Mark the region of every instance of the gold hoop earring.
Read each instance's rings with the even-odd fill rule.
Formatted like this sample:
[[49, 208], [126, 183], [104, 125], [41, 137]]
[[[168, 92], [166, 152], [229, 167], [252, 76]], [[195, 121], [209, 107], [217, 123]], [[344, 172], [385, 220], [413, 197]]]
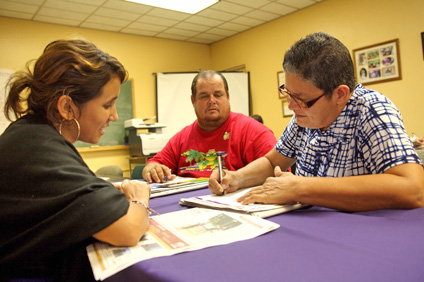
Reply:
[[[80, 125], [78, 121], [74, 118], [72, 118], [73, 122], [74, 120], [76, 124], [78, 129], [77, 137], [76, 138], [73, 142], [79, 141], [78, 140], [78, 139], [80, 136]], [[59, 132], [62, 136], [62, 126], [63, 122], [65, 119], [60, 123], [59, 128]]]

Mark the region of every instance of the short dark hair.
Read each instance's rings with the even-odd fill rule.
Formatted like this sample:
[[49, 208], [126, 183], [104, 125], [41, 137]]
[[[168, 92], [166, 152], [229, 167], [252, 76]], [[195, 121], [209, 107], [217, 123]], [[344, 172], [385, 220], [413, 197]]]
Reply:
[[318, 88], [324, 91], [327, 97], [331, 97], [332, 91], [340, 85], [347, 85], [352, 93], [355, 87], [354, 65], [348, 49], [337, 39], [323, 32], [315, 32], [296, 42], [286, 53], [284, 57], [283, 67], [284, 71], [294, 75], [298, 75], [314, 84]]
[[261, 123], [263, 123], [263, 119], [260, 115], [256, 114], [254, 114], [250, 116], [252, 118], [260, 122]]
[[223, 81], [225, 90], [228, 96], [229, 91], [228, 84], [226, 79], [220, 72], [212, 70], [206, 70], [204, 71], [200, 71], [194, 78], [192, 82], [191, 89], [192, 96], [195, 97], [196, 93], [196, 88], [197, 82], [200, 78], [209, 79], [215, 75], [216, 75], [220, 76]]

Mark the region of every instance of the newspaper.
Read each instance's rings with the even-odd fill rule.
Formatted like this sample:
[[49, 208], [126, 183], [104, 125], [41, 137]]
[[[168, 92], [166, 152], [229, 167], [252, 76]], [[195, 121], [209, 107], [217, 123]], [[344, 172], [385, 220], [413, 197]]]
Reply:
[[[208, 187], [208, 182], [209, 178], [198, 178], [182, 177], [178, 176], [174, 179], [163, 183], [152, 183], [148, 185], [151, 187], [151, 198], [178, 193], [195, 190]], [[142, 183], [149, 184], [145, 181], [140, 179], [135, 179], [134, 181]], [[122, 180], [117, 181], [110, 181], [117, 184], [121, 184]], [[111, 178], [106, 177], [99, 177], [107, 181]]]
[[254, 204], [244, 205], [237, 201], [237, 199], [252, 189], [253, 188], [247, 188], [245, 189], [241, 189], [235, 192], [231, 193], [221, 196], [213, 194], [188, 198], [184, 198], [180, 199], [180, 204], [185, 206], [200, 207], [216, 209], [244, 213], [264, 218], [301, 208], [307, 206], [302, 204], [298, 203], [291, 205], [262, 204]]
[[155, 183], [149, 184], [151, 188], [151, 198], [188, 191], [195, 190], [208, 187], [209, 178], [193, 178], [183, 177], [177, 176], [174, 180], [168, 181], [164, 183]]
[[248, 239], [253, 238], [278, 228], [278, 224], [272, 222], [261, 218], [248, 215], [215, 210], [211, 209], [193, 208], [150, 217], [149, 222], [149, 229], [145, 235], [135, 247], [115, 247], [105, 243], [99, 242], [87, 246], [87, 253], [90, 261], [94, 276], [96, 280], [103, 280], [124, 269], [136, 263], [147, 259], [164, 256], [168, 256], [183, 252], [196, 250], [212, 246], [221, 245]]

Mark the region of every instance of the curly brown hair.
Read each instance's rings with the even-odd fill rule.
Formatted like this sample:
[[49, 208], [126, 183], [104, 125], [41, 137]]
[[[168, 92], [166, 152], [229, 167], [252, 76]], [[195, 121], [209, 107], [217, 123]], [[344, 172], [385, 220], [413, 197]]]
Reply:
[[57, 109], [57, 104], [58, 100], [61, 95], [68, 95], [74, 102], [78, 108], [88, 101], [100, 95], [101, 88], [114, 76], [118, 77], [122, 84], [127, 78], [127, 72], [121, 63], [114, 57], [106, 53], [99, 49], [93, 44], [84, 40], [58, 40], [52, 42], [46, 46], [42, 55], [36, 60], [33, 72], [30, 69], [31, 61], [26, 64], [26, 69], [15, 73], [8, 82], [10, 89], [4, 108], [4, 112], [7, 119], [11, 120], [11, 112], [17, 118], [29, 113], [39, 114], [47, 118], [50, 123], [54, 124], [62, 119]]

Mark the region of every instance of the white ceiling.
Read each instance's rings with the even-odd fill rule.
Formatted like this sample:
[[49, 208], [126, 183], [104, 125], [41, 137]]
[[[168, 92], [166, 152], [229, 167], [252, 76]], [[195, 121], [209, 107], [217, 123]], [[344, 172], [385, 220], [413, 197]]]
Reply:
[[0, 16], [86, 28], [161, 38], [192, 42], [210, 44], [297, 11], [324, 0], [223, 0], [193, 15], [119, 0], [0, 0]]

